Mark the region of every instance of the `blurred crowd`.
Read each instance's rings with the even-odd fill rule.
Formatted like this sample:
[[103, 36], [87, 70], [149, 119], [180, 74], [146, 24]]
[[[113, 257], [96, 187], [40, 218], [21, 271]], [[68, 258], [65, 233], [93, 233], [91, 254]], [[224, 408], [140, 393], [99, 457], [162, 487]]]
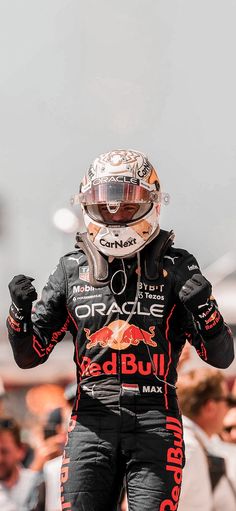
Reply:
[[[183, 418], [186, 460], [179, 506], [179, 511], [234, 511], [236, 507], [236, 382], [228, 381], [223, 372], [206, 366], [188, 371], [182, 370], [189, 353], [186, 349], [182, 356], [178, 381], [178, 397]], [[52, 407], [46, 415], [35, 417], [27, 433], [27, 441], [25, 441], [25, 424], [20, 424], [15, 420], [14, 411], [6, 413], [5, 404], [7, 396], [4, 388], [0, 389], [0, 503], [5, 511], [60, 511], [60, 477], [62, 457], [72, 408], [76, 392], [76, 384], [72, 383], [64, 387], [64, 405]], [[120, 499], [119, 511], [128, 511], [127, 497], [124, 489]]]
[[[15, 419], [13, 410], [11, 415], [5, 413], [5, 404], [8, 397], [7, 393], [2, 389], [0, 400], [0, 504], [4, 505], [4, 511], [57, 511], [61, 510], [60, 495], [60, 477], [62, 458], [72, 407], [76, 393], [76, 383], [66, 385], [64, 392], [64, 406], [52, 408], [48, 414], [43, 413], [41, 417], [37, 414], [30, 424], [20, 424]], [[29, 440], [24, 442], [24, 436]]]

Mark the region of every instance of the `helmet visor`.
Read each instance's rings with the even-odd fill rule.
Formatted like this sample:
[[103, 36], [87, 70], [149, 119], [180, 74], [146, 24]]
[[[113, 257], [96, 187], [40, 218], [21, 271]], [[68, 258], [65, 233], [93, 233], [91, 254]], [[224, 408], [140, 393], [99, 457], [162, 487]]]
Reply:
[[[111, 181], [111, 177], [105, 177], [99, 180], [95, 180], [87, 186], [83, 187], [81, 193], [75, 195], [72, 201], [74, 205], [79, 203], [85, 206], [98, 204], [121, 203], [134, 203], [138, 204], [149, 203], [162, 203], [169, 204], [169, 195], [165, 193], [157, 191], [153, 185], [149, 185], [142, 181], [135, 179], [136, 183], [134, 184], [131, 179], [123, 176], [116, 176], [112, 178], [116, 181]], [[97, 185], [96, 181], [100, 181]]]
[[152, 207], [152, 203], [145, 203], [141, 204], [135, 203], [127, 203], [111, 202], [107, 204], [99, 204], [89, 205], [85, 206], [85, 209], [90, 218], [101, 223], [108, 225], [126, 225], [135, 221], [143, 217]]

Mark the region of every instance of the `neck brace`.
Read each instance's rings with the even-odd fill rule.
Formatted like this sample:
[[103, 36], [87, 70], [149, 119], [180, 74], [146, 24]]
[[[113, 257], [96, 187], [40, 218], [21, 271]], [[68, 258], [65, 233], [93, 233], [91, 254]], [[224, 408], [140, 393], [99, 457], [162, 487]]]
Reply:
[[[109, 284], [111, 279], [108, 257], [98, 251], [87, 235], [87, 231], [83, 233], [77, 233], [75, 248], [82, 250], [85, 254], [88, 261], [90, 278], [89, 279], [91, 285], [96, 288], [103, 287]], [[162, 271], [163, 265], [163, 258], [167, 250], [173, 243], [175, 235], [172, 230], [169, 232], [161, 229], [159, 233], [141, 252], [141, 258], [142, 270], [148, 280], [152, 281], [156, 280]]]

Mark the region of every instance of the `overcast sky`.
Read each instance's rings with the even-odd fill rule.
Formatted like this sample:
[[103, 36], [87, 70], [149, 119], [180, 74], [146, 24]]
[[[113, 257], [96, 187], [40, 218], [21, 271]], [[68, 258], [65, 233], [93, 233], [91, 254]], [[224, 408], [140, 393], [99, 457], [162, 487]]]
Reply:
[[0, 0], [0, 150], [1, 274], [1, 317], [8, 303], [7, 283], [16, 272], [36, 276], [36, 286], [40, 289], [61, 255], [73, 248], [73, 236], [64, 236], [52, 225], [52, 215], [59, 208], [67, 206], [71, 195], [78, 190], [79, 182], [90, 161], [100, 153], [116, 148], [134, 148], [147, 153], [153, 164], [157, 166], [163, 189], [171, 194], [171, 202], [162, 215], [162, 227], [176, 231], [176, 244], [195, 254], [202, 268], [226, 252], [236, 249], [235, 227], [236, 223], [235, 193], [236, 187], [236, 82], [235, 59], [236, 35], [235, 27], [236, 5], [234, 0], [95, 0]]

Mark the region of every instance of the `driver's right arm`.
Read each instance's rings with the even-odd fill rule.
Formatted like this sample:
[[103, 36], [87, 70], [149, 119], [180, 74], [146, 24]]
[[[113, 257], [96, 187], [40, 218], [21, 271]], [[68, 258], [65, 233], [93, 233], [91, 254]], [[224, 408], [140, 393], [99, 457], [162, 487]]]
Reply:
[[71, 320], [66, 305], [66, 282], [62, 259], [50, 276], [48, 281], [43, 290], [41, 299], [37, 302], [32, 313], [31, 312], [32, 303], [37, 296], [35, 289], [32, 284], [32, 279], [23, 275], [14, 277], [9, 286], [12, 302], [7, 320], [8, 333], [15, 360], [18, 366], [25, 369], [34, 367], [46, 361], [56, 344], [62, 340], [67, 330], [71, 330]]

